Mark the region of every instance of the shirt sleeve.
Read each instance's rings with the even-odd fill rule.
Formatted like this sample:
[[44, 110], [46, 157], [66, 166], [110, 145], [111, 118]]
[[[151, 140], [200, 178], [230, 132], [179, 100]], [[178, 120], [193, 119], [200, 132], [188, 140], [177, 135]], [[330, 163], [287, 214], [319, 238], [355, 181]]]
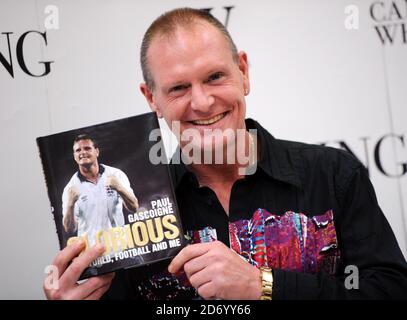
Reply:
[[68, 201], [68, 194], [69, 184], [67, 184], [64, 189], [63, 191], [62, 198], [62, 213], [63, 219], [65, 216], [67, 211]]
[[[63, 191], [62, 198], [62, 222], [63, 224], [63, 220], [67, 212], [68, 206], [68, 191], [69, 189], [72, 185], [74, 185], [69, 182], [65, 187]], [[78, 219], [80, 215], [80, 211], [78, 206], [75, 202], [74, 209], [74, 216], [78, 221]]]
[[[324, 273], [308, 274], [276, 269], [274, 270], [273, 299], [379, 299], [394, 298], [405, 299], [407, 292], [407, 266], [392, 230], [388, 222], [378, 204], [374, 190], [365, 168], [360, 164], [352, 173], [343, 186], [337, 186], [337, 197], [341, 210], [341, 216], [337, 225], [338, 240], [341, 253], [342, 265], [335, 277]], [[345, 273], [346, 266], [351, 266]]]

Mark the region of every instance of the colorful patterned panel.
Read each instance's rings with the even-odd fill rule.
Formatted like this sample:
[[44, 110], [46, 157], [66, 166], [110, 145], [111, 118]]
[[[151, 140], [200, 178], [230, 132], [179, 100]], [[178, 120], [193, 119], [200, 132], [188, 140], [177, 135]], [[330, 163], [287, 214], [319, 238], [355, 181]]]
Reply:
[[327, 211], [324, 215], [309, 217], [303, 214], [290, 211], [280, 216], [270, 213], [263, 209], [257, 209], [251, 220], [240, 220], [229, 225], [231, 248], [244, 257], [248, 262], [258, 267], [262, 266], [307, 273], [316, 273], [321, 271], [335, 275], [340, 258], [332, 210]]

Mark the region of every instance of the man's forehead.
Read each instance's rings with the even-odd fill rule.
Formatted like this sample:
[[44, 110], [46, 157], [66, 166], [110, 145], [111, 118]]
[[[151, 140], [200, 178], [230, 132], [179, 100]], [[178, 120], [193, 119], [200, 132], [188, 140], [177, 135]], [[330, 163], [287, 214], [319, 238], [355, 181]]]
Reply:
[[184, 70], [193, 67], [193, 63], [198, 63], [202, 60], [206, 64], [211, 63], [205, 67], [216, 69], [225, 65], [225, 61], [227, 61], [227, 57], [233, 60], [232, 52], [227, 41], [220, 31], [210, 24], [203, 22], [190, 29], [180, 26], [169, 36], [158, 36], [153, 39], [147, 54], [149, 63], [153, 76], [166, 75], [176, 76], [178, 74], [182, 74]]
[[73, 147], [76, 148], [82, 146], [93, 146], [94, 144], [92, 140], [88, 139], [83, 139], [75, 142]]

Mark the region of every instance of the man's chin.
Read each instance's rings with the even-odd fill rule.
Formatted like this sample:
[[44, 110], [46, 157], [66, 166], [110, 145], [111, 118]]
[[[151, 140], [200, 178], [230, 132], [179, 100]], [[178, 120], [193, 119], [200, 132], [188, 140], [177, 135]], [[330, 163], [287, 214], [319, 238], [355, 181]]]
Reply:
[[90, 169], [92, 167], [93, 163], [91, 162], [82, 162], [84, 163], [80, 163], [79, 165], [84, 168], [86, 169]]
[[185, 157], [186, 155], [190, 163], [195, 164], [225, 164], [226, 153], [229, 149], [226, 142], [215, 143], [212, 141], [202, 141], [201, 143], [195, 144], [192, 142], [185, 144], [182, 149]]

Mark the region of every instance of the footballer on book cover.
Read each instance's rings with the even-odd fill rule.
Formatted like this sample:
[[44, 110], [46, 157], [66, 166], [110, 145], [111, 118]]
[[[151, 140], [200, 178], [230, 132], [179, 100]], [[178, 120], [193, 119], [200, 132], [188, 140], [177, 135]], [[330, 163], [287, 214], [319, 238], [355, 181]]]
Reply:
[[160, 132], [158, 121], [154, 112], [37, 138], [38, 145], [48, 192], [61, 249], [73, 242], [79, 237], [84, 240], [88, 247], [98, 243], [103, 243], [106, 249], [103, 255], [94, 261], [82, 274], [81, 279], [125, 268], [148, 264], [175, 256], [185, 243], [183, 233]]

